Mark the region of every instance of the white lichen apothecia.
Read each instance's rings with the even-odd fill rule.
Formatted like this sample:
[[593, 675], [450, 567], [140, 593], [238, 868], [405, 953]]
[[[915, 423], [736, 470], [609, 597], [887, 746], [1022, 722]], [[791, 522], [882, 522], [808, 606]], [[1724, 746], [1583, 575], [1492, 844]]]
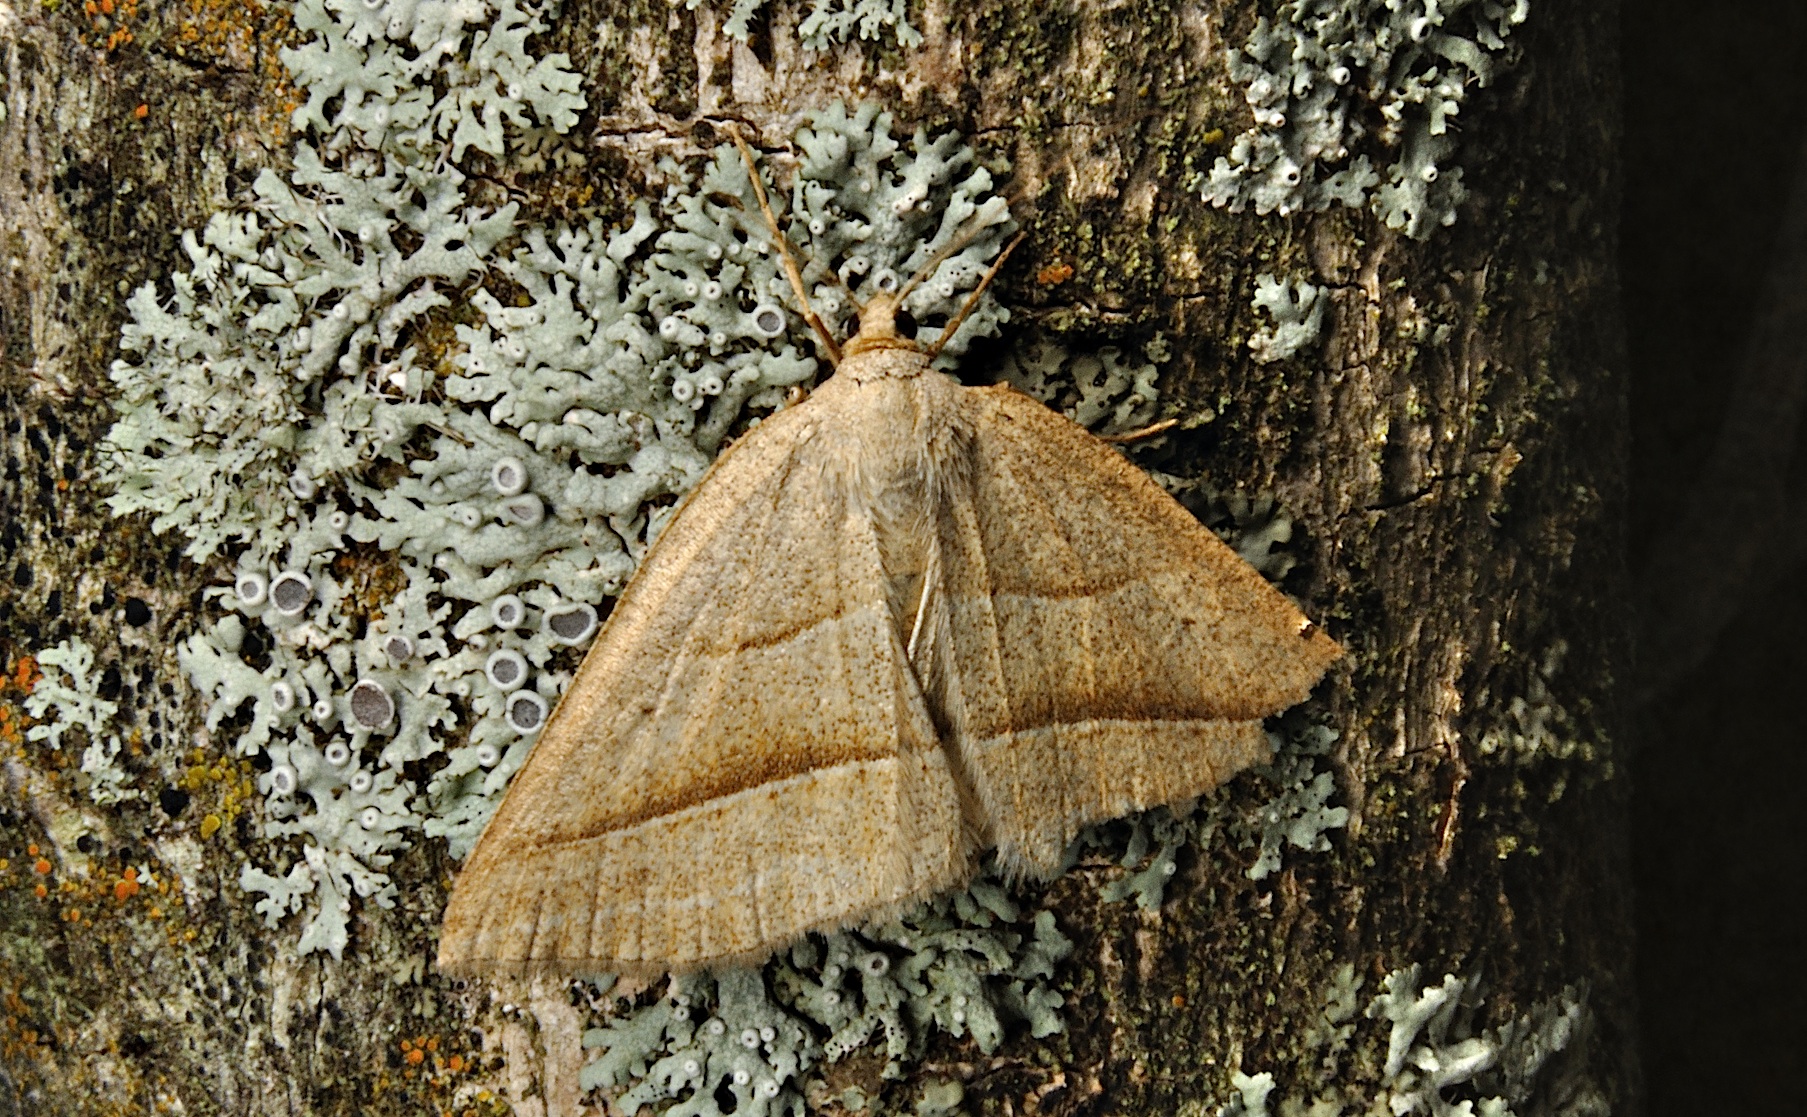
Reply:
[[1320, 212], [1334, 204], [1371, 209], [1389, 226], [1419, 240], [1454, 222], [1467, 192], [1455, 156], [1454, 120], [1475, 89], [1489, 85], [1507, 57], [1509, 35], [1529, 17], [1529, 0], [1287, 0], [1272, 19], [1261, 17], [1243, 47], [1226, 52], [1230, 77], [1242, 86], [1255, 125], [1239, 134], [1199, 184], [1205, 200], [1236, 213], [1252, 205], [1258, 214]]

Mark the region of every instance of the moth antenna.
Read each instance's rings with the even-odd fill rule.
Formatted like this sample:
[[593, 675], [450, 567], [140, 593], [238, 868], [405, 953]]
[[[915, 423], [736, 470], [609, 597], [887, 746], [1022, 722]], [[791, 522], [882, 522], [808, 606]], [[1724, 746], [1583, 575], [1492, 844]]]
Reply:
[[992, 263], [978, 286], [969, 296], [959, 312], [948, 324], [936, 342], [927, 352], [928, 359], [932, 361], [937, 357], [943, 347], [955, 334], [957, 330], [977, 304], [981, 297], [1012, 252], [1025, 239], [1026, 233], [1019, 232]]
[[[966, 247], [983, 232], [996, 223], [981, 223], [976, 213], [961, 230], [905, 283], [895, 296], [899, 303], [932, 274], [946, 260]], [[1017, 189], [1003, 195], [1007, 210], [1013, 211], [1027, 196], [1026, 191]]]
[[986, 229], [991, 228], [992, 224], [980, 224], [976, 216], [923, 265], [898, 291], [894, 297], [900, 305], [907, 296], [949, 258], [966, 247]]
[[769, 228], [775, 245], [779, 250], [786, 275], [800, 304], [805, 318], [817, 335], [829, 356], [831, 363], [838, 367], [841, 361], [841, 350], [811, 305], [803, 283], [800, 270], [790, 250], [788, 239], [781, 230], [769, 202], [763, 181], [756, 167], [750, 148], [742, 137], [738, 125], [729, 124], [727, 130], [745, 163], [758, 204]]
[[1178, 418], [1169, 418], [1136, 430], [1117, 434], [1099, 436], [1102, 441], [1114, 444], [1120, 444], [1143, 440], [1163, 433], [1178, 425]]

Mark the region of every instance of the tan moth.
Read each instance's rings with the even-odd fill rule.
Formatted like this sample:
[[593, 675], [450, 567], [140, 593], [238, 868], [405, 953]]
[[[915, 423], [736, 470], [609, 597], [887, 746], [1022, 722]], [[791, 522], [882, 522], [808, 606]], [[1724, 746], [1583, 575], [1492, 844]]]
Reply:
[[[1005, 871], [1049, 877], [1084, 824], [1199, 795], [1270, 754], [1261, 720], [1304, 699], [1341, 649], [1162, 489], [1098, 437], [1008, 386], [973, 388], [931, 367], [936, 353], [897, 333], [897, 307], [948, 255], [942, 252], [908, 283], [859, 307], [859, 331], [841, 348], [813, 311], [746, 145], [736, 136], [790, 283], [835, 372], [804, 401], [775, 413], [720, 455], [649, 550], [458, 878], [443, 924], [437, 964], [448, 973], [653, 972], [757, 960], [809, 931], [857, 923], [968, 882], [980, 851], [995, 846]], [[949, 339], [1010, 251], [1007, 247], [942, 337]]]

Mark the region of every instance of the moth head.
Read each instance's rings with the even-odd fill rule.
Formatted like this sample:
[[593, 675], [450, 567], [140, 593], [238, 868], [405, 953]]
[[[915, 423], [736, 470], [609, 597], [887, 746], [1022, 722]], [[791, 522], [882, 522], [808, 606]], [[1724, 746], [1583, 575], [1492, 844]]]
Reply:
[[920, 350], [919, 346], [910, 334], [914, 332], [914, 323], [907, 312], [901, 308], [899, 298], [896, 294], [880, 293], [859, 307], [859, 329], [844, 347], [844, 355], [850, 356], [858, 353], [880, 349], [893, 349]]

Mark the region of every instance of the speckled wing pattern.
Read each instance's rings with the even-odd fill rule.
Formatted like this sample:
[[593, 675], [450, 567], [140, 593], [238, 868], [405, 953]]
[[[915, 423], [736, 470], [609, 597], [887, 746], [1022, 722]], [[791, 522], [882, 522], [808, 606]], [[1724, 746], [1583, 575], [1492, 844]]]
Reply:
[[807, 931], [859, 921], [967, 881], [979, 847], [995, 843], [1008, 869], [1045, 877], [1084, 823], [1201, 794], [1269, 754], [1260, 719], [1302, 700], [1341, 649], [1115, 449], [1011, 388], [966, 389], [912, 353], [848, 363], [804, 404], [773, 416], [724, 454], [650, 551], [458, 880], [443, 928], [438, 964], [450, 973], [680, 969], [763, 956]]
[[452, 973], [660, 971], [759, 955], [813, 927], [832, 926], [961, 883], [972, 871], [954, 787], [888, 605], [872, 521], [839, 483], [841, 441], [820, 438], [808, 405], [777, 414], [722, 456], [649, 552], [459, 877], [442, 928], [438, 965]]

